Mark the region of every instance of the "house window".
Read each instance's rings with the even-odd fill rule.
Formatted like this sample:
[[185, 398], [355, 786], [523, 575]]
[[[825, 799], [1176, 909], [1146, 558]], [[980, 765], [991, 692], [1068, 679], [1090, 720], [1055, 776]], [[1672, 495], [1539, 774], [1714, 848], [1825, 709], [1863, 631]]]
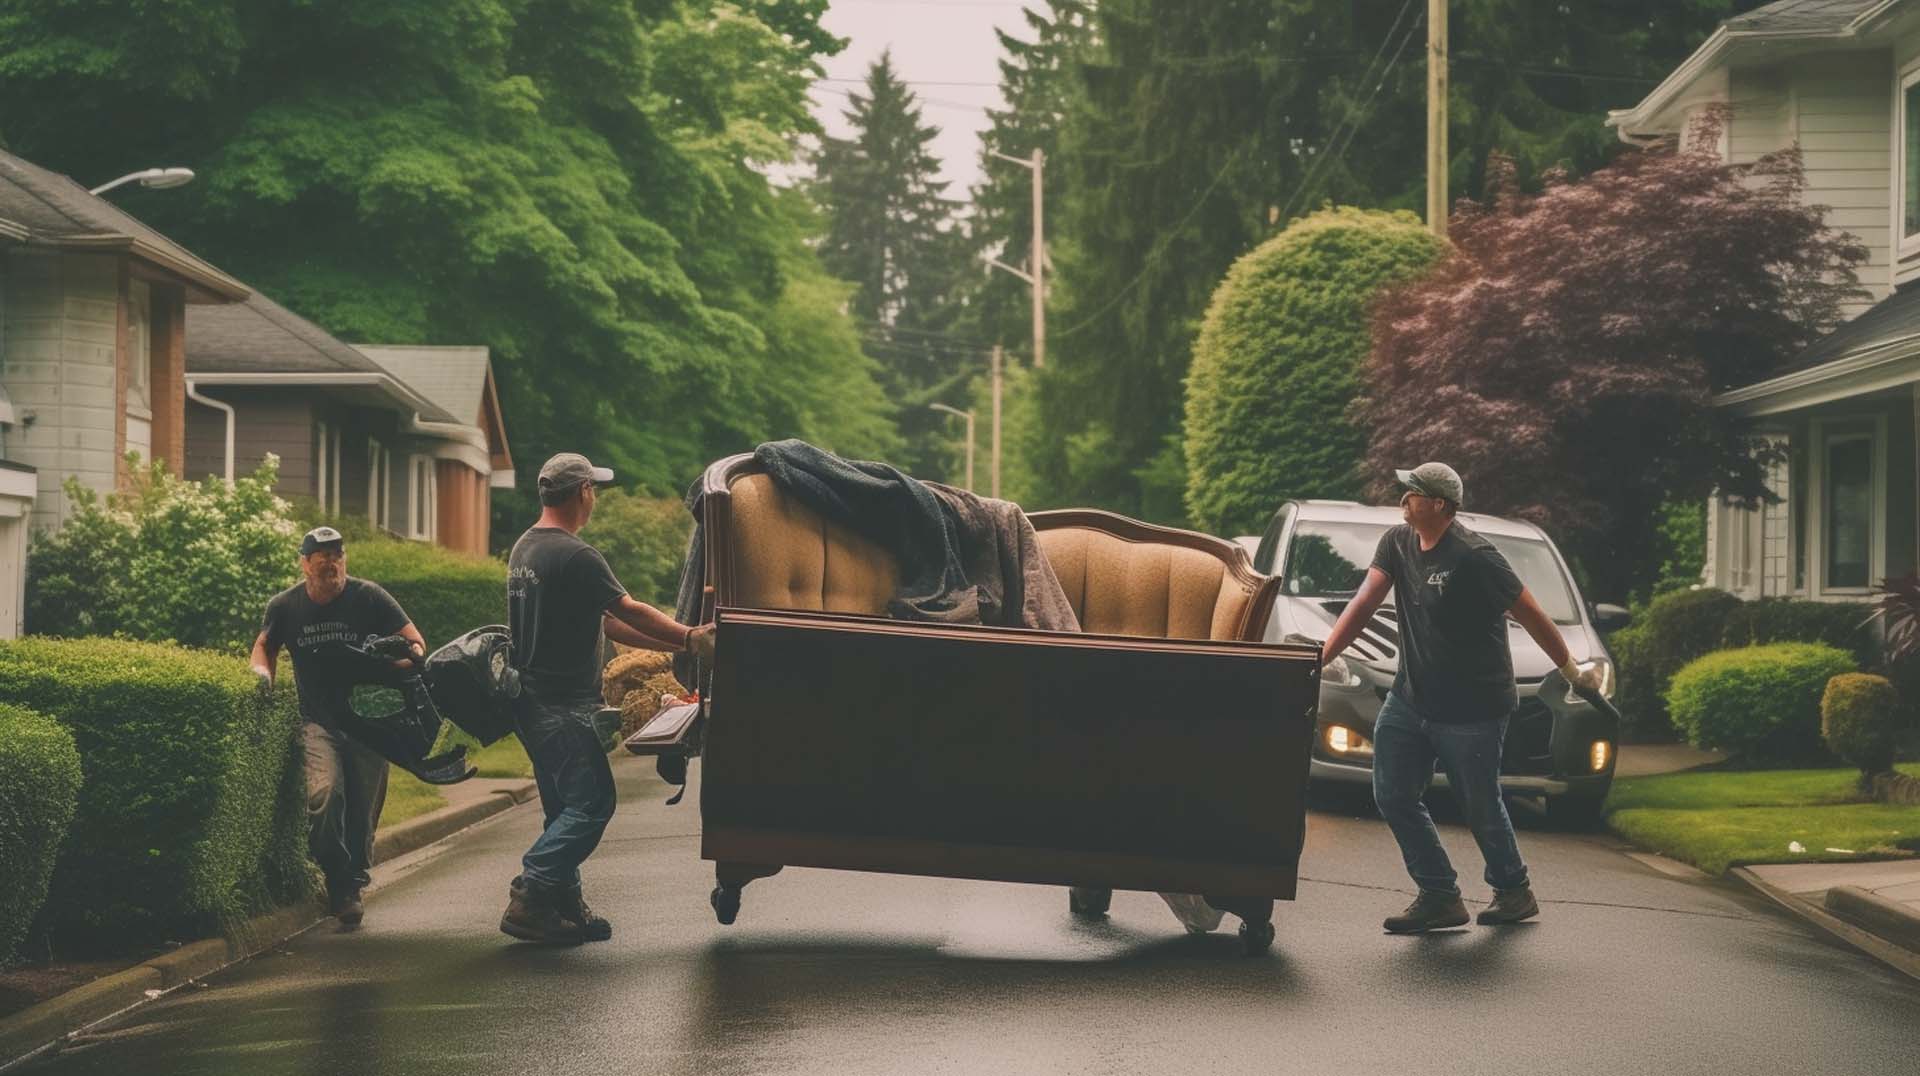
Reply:
[[1898, 131], [1900, 142], [1897, 164], [1900, 188], [1897, 199], [1899, 209], [1901, 246], [1920, 245], [1920, 69], [1906, 74], [1901, 81], [1898, 99], [1899, 124]]
[[1795, 438], [1790, 447], [1790, 474], [1788, 498], [1792, 524], [1792, 586], [1795, 592], [1804, 592], [1807, 585], [1806, 577], [1808, 557], [1807, 520], [1809, 512], [1807, 492], [1807, 470], [1809, 454], [1799, 438]]
[[417, 540], [432, 541], [435, 537], [435, 516], [437, 509], [437, 486], [434, 463], [431, 457], [417, 455], [411, 457], [410, 466], [411, 514], [409, 536]]
[[390, 493], [389, 452], [377, 439], [369, 438], [368, 445], [368, 519], [373, 526], [384, 529], [389, 525], [388, 501]]
[[126, 451], [139, 453], [144, 463], [152, 456], [151, 291], [146, 282], [135, 280], [128, 284], [127, 315], [127, 386], [124, 418]]
[[1869, 584], [1873, 528], [1873, 440], [1866, 434], [1831, 438], [1826, 444], [1826, 488], [1825, 585], [1831, 589], [1866, 588]]
[[331, 441], [335, 434], [328, 424], [320, 422], [316, 424], [315, 481], [315, 498], [322, 515], [331, 513], [336, 509], [329, 497], [331, 473], [330, 468], [332, 449]]

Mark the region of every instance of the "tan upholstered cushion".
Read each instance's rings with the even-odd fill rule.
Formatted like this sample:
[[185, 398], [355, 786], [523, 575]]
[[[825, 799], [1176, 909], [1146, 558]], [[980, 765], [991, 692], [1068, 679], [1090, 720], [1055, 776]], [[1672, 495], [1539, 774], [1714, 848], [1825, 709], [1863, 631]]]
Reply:
[[894, 559], [877, 545], [839, 525], [829, 523], [812, 510], [784, 495], [768, 476], [746, 475], [731, 484], [731, 542], [734, 593], [722, 597], [727, 603], [747, 607], [882, 615], [897, 586], [898, 568]]
[[1107, 532], [1083, 527], [1063, 527], [1039, 531], [1038, 540], [1085, 630], [1092, 633], [1187, 639], [1236, 639], [1253, 590], [1233, 577], [1222, 560], [1199, 550], [1167, 544], [1129, 541]]

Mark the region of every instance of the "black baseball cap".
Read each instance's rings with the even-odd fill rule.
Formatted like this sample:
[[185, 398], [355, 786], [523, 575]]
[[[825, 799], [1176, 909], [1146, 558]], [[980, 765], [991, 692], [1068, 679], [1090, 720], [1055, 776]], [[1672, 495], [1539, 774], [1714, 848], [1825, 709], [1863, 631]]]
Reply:
[[308, 556], [319, 550], [327, 548], [344, 551], [344, 539], [340, 532], [329, 526], [322, 525], [314, 528], [304, 535], [300, 545], [300, 556]]

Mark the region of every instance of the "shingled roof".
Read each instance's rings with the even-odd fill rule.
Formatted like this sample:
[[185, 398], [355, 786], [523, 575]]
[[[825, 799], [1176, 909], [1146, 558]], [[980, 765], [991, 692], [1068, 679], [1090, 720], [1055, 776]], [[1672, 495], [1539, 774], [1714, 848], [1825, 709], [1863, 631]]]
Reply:
[[1762, 33], [1777, 32], [1836, 32], [1847, 28], [1863, 15], [1886, 4], [1886, 0], [1777, 0], [1772, 3], [1724, 21], [1723, 25], [1730, 31]]

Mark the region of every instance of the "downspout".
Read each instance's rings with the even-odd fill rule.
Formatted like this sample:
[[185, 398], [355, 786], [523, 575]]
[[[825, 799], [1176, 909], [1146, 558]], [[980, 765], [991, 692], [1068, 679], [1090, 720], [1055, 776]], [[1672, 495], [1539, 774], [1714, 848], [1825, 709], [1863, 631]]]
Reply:
[[208, 407], [224, 412], [225, 418], [224, 459], [224, 478], [230, 488], [234, 483], [236, 415], [233, 405], [212, 399], [200, 394], [193, 379], [189, 378], [185, 380], [185, 394], [188, 399]]

